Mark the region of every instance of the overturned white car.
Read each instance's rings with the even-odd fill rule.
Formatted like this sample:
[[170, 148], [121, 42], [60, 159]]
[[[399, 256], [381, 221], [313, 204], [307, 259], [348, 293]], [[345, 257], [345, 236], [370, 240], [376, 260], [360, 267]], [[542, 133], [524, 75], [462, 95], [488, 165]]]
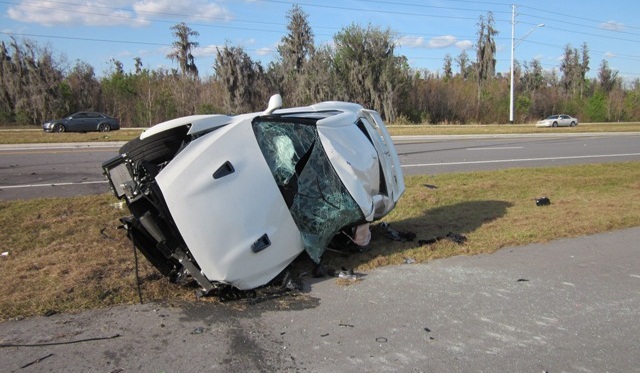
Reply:
[[272, 96], [267, 111], [236, 116], [216, 115], [197, 115], [175, 119], [155, 125], [121, 148], [120, 155], [104, 163], [103, 168], [116, 196], [125, 200], [132, 215], [122, 219], [134, 244], [160, 272], [176, 281], [190, 274], [206, 293], [220, 286], [230, 285], [242, 290], [255, 288], [270, 282], [304, 251], [317, 263], [332, 238], [341, 232], [353, 233], [360, 227], [384, 216], [393, 209], [405, 188], [400, 164], [391, 139], [379, 114], [353, 103], [325, 102], [306, 107], [281, 109], [281, 97]]

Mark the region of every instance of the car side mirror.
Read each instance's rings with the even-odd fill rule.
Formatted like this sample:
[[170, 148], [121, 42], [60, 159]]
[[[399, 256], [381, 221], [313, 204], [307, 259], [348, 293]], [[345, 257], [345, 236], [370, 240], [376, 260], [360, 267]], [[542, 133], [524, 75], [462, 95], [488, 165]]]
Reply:
[[271, 96], [268, 104], [268, 108], [264, 111], [263, 115], [267, 115], [271, 114], [277, 109], [282, 107], [282, 98], [280, 94], [276, 94], [276, 95]]

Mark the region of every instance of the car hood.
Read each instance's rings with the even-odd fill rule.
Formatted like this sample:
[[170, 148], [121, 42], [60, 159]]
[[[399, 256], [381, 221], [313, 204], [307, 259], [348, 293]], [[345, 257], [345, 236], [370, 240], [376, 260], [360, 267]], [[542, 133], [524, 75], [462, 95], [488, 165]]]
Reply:
[[[225, 126], [214, 132], [195, 140], [172, 160], [156, 177], [172, 216], [185, 242], [200, 266], [203, 274], [209, 278], [230, 284], [240, 289], [250, 289], [268, 282], [274, 274], [283, 270], [302, 250], [301, 236], [261, 153], [249, 123], [244, 122], [236, 125]], [[238, 144], [243, 144], [242, 152], [237, 150]]]

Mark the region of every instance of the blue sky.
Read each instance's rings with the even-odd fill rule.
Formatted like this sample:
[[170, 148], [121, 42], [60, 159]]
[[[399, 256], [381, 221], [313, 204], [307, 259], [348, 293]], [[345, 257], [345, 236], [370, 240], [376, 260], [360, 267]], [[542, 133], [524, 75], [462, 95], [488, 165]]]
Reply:
[[[51, 0], [10, 0], [0, 2], [0, 40], [8, 41], [11, 35], [36, 41], [40, 46], [48, 46], [58, 56], [64, 56], [70, 67], [79, 59], [92, 65], [100, 76], [111, 66], [110, 61], [115, 58], [123, 63], [125, 71], [133, 71], [135, 57], [140, 57], [146, 68], [176, 68], [177, 64], [166, 58], [174, 38], [169, 27], [183, 21], [201, 35], [192, 39], [201, 45], [194, 52], [201, 75], [212, 75], [216, 47], [226, 44], [244, 47], [251, 57], [265, 66], [276, 57], [276, 47], [286, 32], [286, 14], [296, 2], [309, 16], [309, 22], [314, 32], [316, 45], [331, 44], [333, 35], [351, 24], [389, 28], [396, 33], [398, 42], [397, 53], [406, 56], [414, 69], [442, 70], [444, 56], [449, 53], [454, 59], [465, 48], [470, 58], [475, 59], [475, 46], [478, 18], [492, 11], [497, 29], [497, 72], [508, 73], [511, 49], [511, 20], [512, 2], [455, 0], [303, 0], [298, 2], [285, 0], [141, 0], [137, 1], [117, 0]], [[538, 59], [546, 70], [558, 69], [565, 45], [579, 48], [586, 42], [590, 51], [590, 76], [595, 76], [603, 59], [627, 81], [640, 79], [640, 4], [635, 0], [618, 0], [614, 2], [587, 0], [525, 1], [516, 4], [515, 41], [521, 40], [515, 50], [515, 59], [521, 62]]]

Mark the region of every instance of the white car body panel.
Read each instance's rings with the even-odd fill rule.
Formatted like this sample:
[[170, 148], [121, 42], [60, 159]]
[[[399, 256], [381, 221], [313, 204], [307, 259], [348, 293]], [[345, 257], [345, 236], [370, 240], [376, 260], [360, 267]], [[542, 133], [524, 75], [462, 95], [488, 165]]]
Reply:
[[378, 152], [381, 167], [385, 175], [387, 194], [376, 206], [376, 218], [378, 219], [384, 216], [390, 212], [404, 192], [405, 188], [404, 178], [399, 158], [392, 140], [381, 117], [376, 111], [363, 109], [361, 112], [367, 120], [365, 123], [369, 125], [365, 127], [369, 133], [372, 140]]
[[[195, 140], [168, 165], [156, 178], [171, 213], [182, 236], [206, 277], [232, 285], [242, 290], [254, 288], [267, 282], [284, 269], [303, 249], [300, 234], [278, 189], [256, 142], [246, 141], [254, 138], [250, 123], [245, 121], [222, 128], [206, 137]], [[236, 172], [217, 180], [212, 177], [213, 173], [227, 161], [231, 162]], [[268, 235], [272, 245], [257, 253], [252, 252], [251, 245], [264, 234]], [[242, 151], [238, 151], [238, 144], [242, 144]]]
[[205, 132], [228, 124], [232, 122], [234, 118], [224, 115], [194, 115], [190, 116], [178, 118], [157, 124], [143, 132], [140, 136], [141, 140], [173, 128], [182, 127], [180, 126], [190, 125], [190, 129], [188, 133], [189, 135]]
[[362, 211], [367, 221], [373, 221], [375, 210], [373, 197], [379, 193], [379, 171], [378, 156], [375, 148], [362, 134], [355, 124], [358, 119], [357, 113], [347, 112], [339, 115], [332, 116], [317, 122], [317, 129], [324, 148], [333, 166], [343, 183]]

